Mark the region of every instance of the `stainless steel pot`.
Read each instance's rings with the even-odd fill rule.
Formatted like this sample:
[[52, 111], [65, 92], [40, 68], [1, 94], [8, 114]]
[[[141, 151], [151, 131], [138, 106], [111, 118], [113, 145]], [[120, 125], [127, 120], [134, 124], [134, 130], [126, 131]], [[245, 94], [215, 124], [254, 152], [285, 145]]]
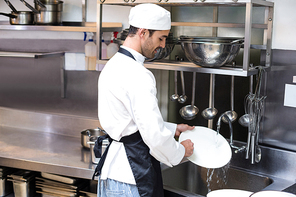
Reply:
[[62, 21], [63, 1], [55, 0], [35, 0], [35, 8], [41, 13], [36, 15], [35, 22], [38, 26], [38, 24], [43, 25], [47, 24], [54, 25], [59, 25], [63, 22]]
[[34, 12], [35, 16], [35, 24], [40, 25], [60, 25], [62, 22], [63, 1], [51, 0], [43, 0], [42, 2], [38, 0], [35, 0], [35, 8], [33, 7], [24, 0], [19, 0], [22, 2], [31, 10]]
[[11, 25], [33, 25], [34, 23], [34, 14], [33, 12], [25, 11], [20, 11], [16, 13], [12, 12], [10, 13], [12, 14], [0, 13], [0, 15], [6, 16], [10, 18], [10, 21], [9, 19]]
[[62, 22], [62, 12], [58, 12], [44, 11], [40, 11], [40, 13], [39, 14], [35, 14], [35, 24], [40, 25], [60, 25]]
[[42, 0], [38, 1], [35, 1], [35, 9], [36, 9], [40, 11], [42, 10], [46, 11], [57, 12], [62, 12], [63, 10], [63, 1], [53, 0]]
[[12, 12], [9, 14], [4, 13], [0, 13], [0, 15], [2, 15], [6, 16], [10, 18], [10, 24], [13, 25], [33, 25], [34, 23], [34, 14], [33, 12], [25, 11], [17, 11], [14, 7], [9, 1], [10, 0], [5, 0], [6, 4], [12, 9]]
[[95, 142], [97, 138], [98, 137], [104, 135], [106, 135], [105, 131], [99, 128], [95, 128], [97, 129], [87, 129], [81, 132], [81, 143], [82, 147], [90, 149], [90, 144], [89, 146], [88, 142]]

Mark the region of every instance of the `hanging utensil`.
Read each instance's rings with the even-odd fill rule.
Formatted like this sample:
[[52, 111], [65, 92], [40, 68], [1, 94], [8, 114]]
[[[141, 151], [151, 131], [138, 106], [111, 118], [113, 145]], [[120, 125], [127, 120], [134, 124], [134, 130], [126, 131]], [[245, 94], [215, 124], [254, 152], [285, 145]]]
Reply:
[[250, 80], [249, 83], [249, 93], [250, 94], [246, 95], [244, 102], [244, 110], [245, 114], [239, 118], [239, 121], [238, 121], [242, 126], [247, 127], [248, 127], [249, 123], [249, 119], [250, 119], [249, 115], [247, 111], [248, 102], [250, 101], [250, 96], [252, 95], [253, 89], [253, 75], [251, 75], [249, 79]]
[[183, 71], [180, 71], [181, 79], [182, 91], [182, 95], [179, 96], [178, 101], [180, 103], [185, 103], [187, 101], [187, 97], [185, 93], [185, 88], [184, 75]]
[[[256, 139], [255, 148], [255, 162], [258, 163], [261, 161], [261, 147], [260, 149], [258, 142], [259, 144], [259, 135], [260, 125], [261, 117], [262, 113], [261, 115], [261, 109], [264, 107], [260, 107], [260, 110], [258, 114], [258, 120], [256, 130], [257, 128], [256, 133], [256, 137], [255, 141]], [[262, 104], [264, 103], [260, 103], [260, 105]]]
[[187, 120], [191, 120], [195, 118], [197, 113], [198, 113], [199, 109], [194, 105], [195, 95], [196, 78], [196, 72], [193, 72], [193, 81], [192, 88], [193, 86], [192, 91], [192, 98], [191, 105], [189, 105], [182, 107], [179, 111], [180, 114], [183, 119]]
[[245, 114], [239, 118], [239, 124], [240, 124], [245, 127], [248, 127], [248, 133], [246, 149], [246, 154], [245, 158], [248, 159], [249, 157], [250, 150], [251, 136], [251, 132], [250, 125], [251, 117], [248, 111], [248, 106], [251, 101], [252, 103], [252, 97], [254, 96], [252, 92], [253, 92], [253, 75], [251, 75], [249, 79], [250, 80], [249, 85], [249, 93], [250, 94], [246, 95], [244, 102], [244, 108]]
[[209, 103], [209, 108], [206, 108], [206, 109], [202, 111], [202, 115], [205, 119], [210, 120], [211, 120], [217, 115], [218, 111], [214, 106], [214, 100], [215, 84], [215, 74], [211, 74], [210, 77], [210, 86]]
[[178, 100], [179, 96], [177, 92], [177, 71], [174, 71], [174, 91], [175, 91], [173, 95], [171, 95], [170, 99], [172, 100], [170, 101], [174, 101]]
[[[234, 122], [237, 118], [237, 114], [234, 110], [234, 76], [231, 76], [231, 96], [230, 94], [231, 98], [231, 110], [224, 113], [228, 116], [228, 117], [231, 122]], [[222, 118], [223, 122], [228, 123], [227, 119], [223, 116]]]
[[263, 109], [263, 102], [266, 97], [267, 96], [260, 96], [261, 83], [262, 79], [263, 68], [259, 66], [259, 70], [258, 74], [256, 87], [255, 92], [252, 103], [249, 106], [249, 112], [252, 118], [251, 125], [250, 123], [250, 128], [252, 133], [251, 140], [251, 164], [255, 164], [253, 163], [258, 162], [261, 160], [261, 150], [257, 142], [259, 139], [260, 124], [262, 113], [261, 113]]

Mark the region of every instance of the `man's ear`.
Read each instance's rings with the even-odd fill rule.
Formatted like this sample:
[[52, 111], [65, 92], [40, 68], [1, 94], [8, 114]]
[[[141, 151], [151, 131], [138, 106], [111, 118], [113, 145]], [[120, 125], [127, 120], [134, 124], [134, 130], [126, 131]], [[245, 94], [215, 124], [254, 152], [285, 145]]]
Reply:
[[139, 35], [141, 38], [145, 36], [149, 31], [146, 29], [140, 28], [138, 31]]

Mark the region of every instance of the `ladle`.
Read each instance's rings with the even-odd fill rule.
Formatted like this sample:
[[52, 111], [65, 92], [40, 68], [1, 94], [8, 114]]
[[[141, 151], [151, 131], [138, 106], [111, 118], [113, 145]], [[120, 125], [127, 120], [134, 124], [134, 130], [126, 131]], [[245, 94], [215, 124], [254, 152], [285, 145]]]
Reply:
[[175, 71], [174, 76], [174, 82], [175, 88], [174, 86], [175, 90], [173, 91], [175, 91], [173, 95], [172, 94], [170, 98], [172, 102], [173, 101], [174, 101], [178, 100], [179, 96], [177, 92], [177, 71]]
[[180, 71], [181, 78], [182, 90], [182, 95], [179, 96], [178, 101], [180, 103], [185, 103], [187, 100], [187, 96], [185, 94], [185, 88], [184, 75], [183, 71]]
[[252, 96], [250, 91], [250, 94], [245, 97], [244, 105], [245, 113], [244, 115], [240, 117], [238, 121], [239, 123], [240, 124], [245, 127], [248, 127], [250, 122], [250, 115], [247, 110], [248, 103], [249, 103], [251, 99], [250, 97], [252, 97]]
[[211, 120], [217, 115], [218, 111], [215, 107], [214, 109], [214, 99], [215, 83], [215, 74], [210, 74], [210, 87], [209, 104], [209, 108], [206, 108], [206, 109], [202, 111], [202, 115], [205, 119], [210, 120]]
[[[244, 106], [245, 114], [239, 118], [239, 124], [240, 124], [245, 127], [248, 127], [248, 134], [246, 150], [246, 154], [245, 158], [248, 159], [249, 157], [250, 148], [251, 136], [251, 129], [250, 127], [251, 117], [247, 109], [251, 100], [252, 95], [253, 97], [253, 75], [251, 75], [249, 79], [249, 94], [245, 97]], [[250, 67], [253, 67], [252, 63], [251, 65], [250, 63]]]
[[[234, 110], [234, 76], [231, 76], [231, 109], [232, 110], [228, 111], [225, 112], [228, 117], [232, 123], [233, 122], [237, 119], [237, 114]], [[224, 123], [227, 123], [227, 121], [224, 115], [222, 118], [222, 119]]]
[[192, 100], [191, 105], [189, 105], [182, 107], [179, 111], [180, 114], [183, 119], [187, 120], [191, 120], [195, 118], [197, 113], [199, 112], [199, 109], [194, 105], [195, 95], [196, 78], [196, 72], [193, 72], [193, 83], [192, 88], [193, 86], [192, 91]]
[[[244, 106], [245, 114], [239, 118], [239, 121], [238, 121], [242, 126], [247, 127], [249, 126], [250, 120], [250, 115], [248, 113], [247, 109], [248, 103], [250, 100], [250, 96], [252, 95], [253, 91], [253, 75], [251, 75], [249, 79], [249, 93], [246, 97], [244, 102]], [[250, 64], [250, 67], [253, 67], [253, 64]], [[249, 137], [248, 138], [249, 140]]]

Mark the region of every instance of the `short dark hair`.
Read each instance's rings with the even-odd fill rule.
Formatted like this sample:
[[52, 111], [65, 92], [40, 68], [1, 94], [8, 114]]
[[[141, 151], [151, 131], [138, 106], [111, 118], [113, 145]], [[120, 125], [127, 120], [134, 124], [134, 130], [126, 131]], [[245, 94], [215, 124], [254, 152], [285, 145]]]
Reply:
[[[131, 25], [130, 24], [129, 30], [129, 34], [128, 35], [132, 37], [136, 34], [139, 28], [135, 27]], [[149, 33], [149, 37], [151, 37], [156, 30], [149, 30], [148, 28]]]

